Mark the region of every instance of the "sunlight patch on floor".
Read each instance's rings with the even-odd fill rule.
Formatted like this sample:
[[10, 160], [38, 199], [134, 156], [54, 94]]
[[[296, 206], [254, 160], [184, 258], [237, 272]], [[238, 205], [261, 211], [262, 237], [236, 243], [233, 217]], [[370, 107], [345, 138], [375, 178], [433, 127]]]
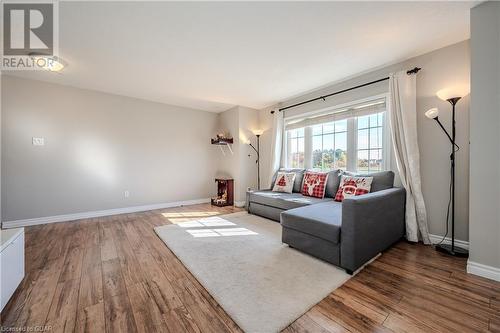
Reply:
[[218, 217], [211, 217], [209, 218], [208, 218], [197, 220], [186, 222], [177, 223], [177, 225], [183, 228], [205, 227], [231, 226], [235, 225], [235, 224], [222, 218]]
[[170, 223], [177, 224], [189, 221], [197, 220], [198, 219], [219, 215], [222, 213], [213, 211], [211, 212], [193, 211], [189, 211], [187, 212], [180, 212], [162, 213], [163, 217], [165, 217]]
[[204, 217], [218, 215], [221, 213], [217, 212], [205, 212], [197, 211], [199, 212], [194, 211], [196, 212], [180, 212], [166, 213], [162, 213], [163, 216], [168, 218], [183, 217]]
[[195, 238], [216, 237], [240, 236], [253, 235], [259, 235], [257, 233], [245, 228], [226, 228], [222, 229], [191, 229], [185, 230]]

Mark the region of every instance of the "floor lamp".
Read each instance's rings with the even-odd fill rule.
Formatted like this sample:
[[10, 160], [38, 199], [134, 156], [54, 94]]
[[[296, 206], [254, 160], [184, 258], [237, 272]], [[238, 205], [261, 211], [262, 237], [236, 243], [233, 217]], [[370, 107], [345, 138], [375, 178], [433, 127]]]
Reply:
[[256, 163], [257, 165], [257, 180], [258, 182], [257, 189], [260, 190], [260, 136], [262, 135], [263, 131], [261, 130], [254, 130], [253, 132], [254, 134], [257, 138], [257, 148], [254, 147], [250, 142], [248, 143], [255, 151], [257, 155]]
[[[450, 157], [451, 165], [451, 196], [450, 200], [451, 204], [451, 244], [443, 244], [441, 243], [436, 245], [436, 250], [451, 255], [459, 257], [468, 257], [468, 250], [455, 246], [455, 172], [455, 155], [459, 148], [459, 147], [456, 143], [456, 122], [455, 118], [456, 104], [462, 97], [447, 97], [438, 93], [438, 97], [449, 102], [452, 106], [452, 131], [450, 135], [438, 118], [439, 112], [438, 108], [432, 108], [425, 113], [425, 116], [430, 119], [434, 119], [445, 133], [451, 144], [451, 153]], [[447, 215], [446, 225], [448, 233], [448, 213]], [[450, 207], [448, 207], [449, 212]]]

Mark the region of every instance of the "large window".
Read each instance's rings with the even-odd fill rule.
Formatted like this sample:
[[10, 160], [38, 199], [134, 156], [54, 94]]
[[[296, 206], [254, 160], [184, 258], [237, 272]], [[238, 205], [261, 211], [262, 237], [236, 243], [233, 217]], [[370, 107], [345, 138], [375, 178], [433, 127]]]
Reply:
[[337, 113], [328, 114], [287, 122], [286, 127], [286, 166], [290, 168], [304, 168], [325, 171], [336, 169], [340, 169], [368, 173], [381, 171], [387, 168], [388, 160], [387, 133], [385, 117], [385, 98], [382, 103], [378, 102], [344, 109]]

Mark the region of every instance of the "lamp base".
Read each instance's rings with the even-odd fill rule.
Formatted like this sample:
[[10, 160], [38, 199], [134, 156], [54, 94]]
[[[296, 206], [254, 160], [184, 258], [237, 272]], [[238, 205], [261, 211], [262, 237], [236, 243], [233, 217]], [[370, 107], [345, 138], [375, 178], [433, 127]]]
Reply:
[[468, 257], [469, 255], [469, 251], [465, 249], [455, 246], [453, 247], [453, 251], [451, 244], [440, 244], [435, 246], [435, 249], [440, 252], [448, 254], [453, 256], [460, 257]]

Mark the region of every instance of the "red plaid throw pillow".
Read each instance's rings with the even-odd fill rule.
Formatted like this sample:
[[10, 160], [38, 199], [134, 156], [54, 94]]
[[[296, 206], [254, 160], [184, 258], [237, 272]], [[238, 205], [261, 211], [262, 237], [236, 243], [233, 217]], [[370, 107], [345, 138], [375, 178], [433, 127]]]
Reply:
[[303, 180], [301, 193], [306, 196], [322, 198], [324, 197], [328, 175], [328, 173], [322, 173], [316, 172], [306, 171]]
[[349, 197], [362, 195], [370, 192], [371, 186], [374, 177], [359, 177], [345, 176], [341, 176], [341, 181], [337, 192], [335, 197], [335, 201], [339, 201], [340, 202]]

